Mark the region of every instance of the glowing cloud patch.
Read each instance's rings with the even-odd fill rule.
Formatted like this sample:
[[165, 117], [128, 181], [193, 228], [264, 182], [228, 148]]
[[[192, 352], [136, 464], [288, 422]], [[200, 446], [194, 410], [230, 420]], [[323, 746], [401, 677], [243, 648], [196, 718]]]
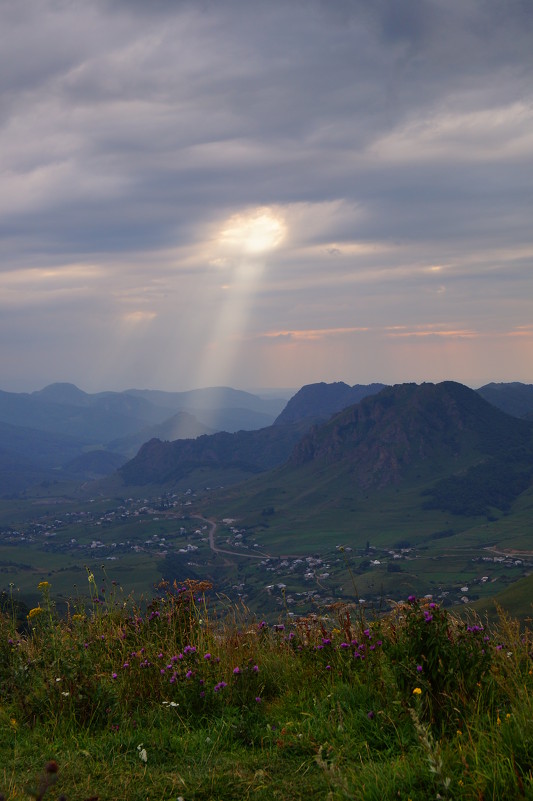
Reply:
[[283, 219], [268, 208], [260, 208], [246, 214], [236, 214], [229, 219], [220, 233], [220, 243], [224, 246], [250, 254], [257, 254], [272, 250], [279, 246], [286, 236], [286, 227]]

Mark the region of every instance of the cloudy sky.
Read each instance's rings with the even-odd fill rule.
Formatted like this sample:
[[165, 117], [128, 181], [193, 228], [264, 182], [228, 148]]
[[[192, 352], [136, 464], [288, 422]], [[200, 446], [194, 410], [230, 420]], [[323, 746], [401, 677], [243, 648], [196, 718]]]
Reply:
[[533, 2], [527, 0], [171, 0], [0, 0], [0, 390], [27, 391], [55, 381], [71, 381], [89, 392], [132, 387], [177, 390], [220, 384], [242, 388], [297, 387], [310, 382], [342, 380], [351, 383], [458, 380], [475, 387], [490, 381], [533, 381]]

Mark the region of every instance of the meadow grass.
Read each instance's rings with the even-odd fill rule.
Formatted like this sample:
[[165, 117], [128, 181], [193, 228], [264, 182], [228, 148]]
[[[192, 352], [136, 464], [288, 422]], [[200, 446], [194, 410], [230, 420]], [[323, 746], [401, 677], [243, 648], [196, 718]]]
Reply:
[[533, 669], [531, 633], [503, 614], [491, 629], [477, 619], [463, 620], [428, 600], [411, 596], [387, 615], [368, 620], [356, 605], [336, 603], [321, 613], [272, 623], [252, 617], [244, 607], [213, 599], [209, 583], [189, 581], [180, 586], [162, 581], [153, 600], [143, 607], [121, 596], [115, 584], [88, 572], [89, 601], [72, 602], [65, 616], [57, 616], [48, 581], [39, 583], [40, 600], [24, 621], [18, 620], [15, 602], [0, 621], [0, 795], [5, 799], [123, 799], [127, 801], [179, 799], [362, 799], [366, 800], [491, 799], [533, 798]]

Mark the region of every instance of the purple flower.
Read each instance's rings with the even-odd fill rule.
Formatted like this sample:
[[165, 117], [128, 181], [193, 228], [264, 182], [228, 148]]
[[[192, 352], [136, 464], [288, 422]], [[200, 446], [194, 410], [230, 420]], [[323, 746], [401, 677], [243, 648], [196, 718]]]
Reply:
[[189, 679], [193, 676], [193, 672], [190, 670], [186, 673], [185, 677], [188, 679]]
[[350, 644], [345, 642], [342, 642], [339, 647], [343, 649], [347, 649], [350, 648]]
[[223, 681], [221, 681], [213, 688], [214, 690], [214, 692], [218, 692], [226, 687], [227, 687], [227, 683]]
[[240, 674], [241, 672], [239, 667], [238, 666], [233, 669], [233, 674], [236, 675]]
[[205, 660], [209, 660], [211, 659], [211, 655], [210, 653], [206, 653], [205, 655], [204, 653], [204, 658]]
[[117, 679], [118, 675], [116, 672], [113, 672], [111, 677], [112, 677], [113, 680]]
[[322, 638], [322, 644], [325, 645], [330, 645], [331, 643], [331, 639], [329, 638]]
[[261, 697], [257, 696], [255, 699], [255, 700], [257, 703], [261, 703], [262, 701]]
[[123, 665], [123, 669], [125, 669], [129, 668], [129, 663], [127, 662], [126, 661]]
[[327, 670], [331, 670], [331, 666], [330, 665], [326, 665], [325, 669]]
[[426, 623], [430, 623], [433, 619], [433, 614], [432, 616], [429, 612], [425, 611], [424, 614], [425, 621]]
[[422, 672], [423, 670], [423, 669], [422, 665], [417, 665], [416, 670], [418, 672]]
[[253, 672], [257, 673], [258, 671], [259, 673], [259, 669], [258, 665], [254, 665], [252, 668]]
[[416, 596], [414, 595], [409, 595], [407, 599], [408, 602], [411, 603], [415, 603], [416, 601]]
[[373, 711], [369, 711], [367, 714], [367, 718], [370, 720], [371, 720], [375, 717], [375, 713]]

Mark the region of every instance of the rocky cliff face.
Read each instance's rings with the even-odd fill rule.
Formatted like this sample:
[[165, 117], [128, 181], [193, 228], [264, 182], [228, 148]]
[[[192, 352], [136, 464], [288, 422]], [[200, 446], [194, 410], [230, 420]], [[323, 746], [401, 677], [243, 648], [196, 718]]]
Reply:
[[531, 424], [507, 416], [486, 402], [474, 391], [454, 382], [444, 382], [440, 384], [404, 384], [384, 389], [377, 395], [370, 397], [336, 415], [325, 425], [314, 427], [294, 449], [290, 461], [293, 466], [314, 462], [328, 464], [344, 461], [357, 475], [360, 486], [385, 486], [396, 483], [409, 468], [416, 464], [432, 466], [438, 461], [495, 454], [503, 448], [518, 447], [531, 437]]

